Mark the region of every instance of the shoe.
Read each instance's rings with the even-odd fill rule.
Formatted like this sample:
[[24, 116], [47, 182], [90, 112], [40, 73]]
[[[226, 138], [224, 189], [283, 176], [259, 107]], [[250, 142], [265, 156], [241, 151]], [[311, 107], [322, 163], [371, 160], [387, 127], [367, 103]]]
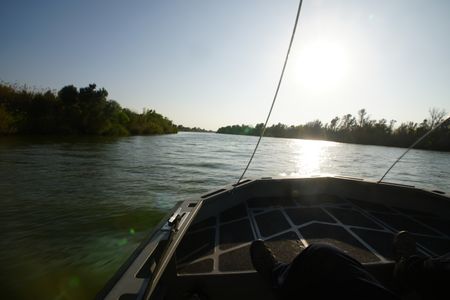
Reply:
[[417, 247], [415, 239], [412, 234], [407, 231], [399, 231], [395, 236], [393, 240], [393, 244], [395, 259], [398, 263], [402, 258], [407, 258], [413, 255], [417, 254]]
[[262, 240], [253, 241], [250, 247], [250, 254], [253, 266], [256, 270], [264, 279], [270, 283], [272, 283], [273, 279], [273, 271], [278, 262], [275, 258], [272, 252], [265, 244]]

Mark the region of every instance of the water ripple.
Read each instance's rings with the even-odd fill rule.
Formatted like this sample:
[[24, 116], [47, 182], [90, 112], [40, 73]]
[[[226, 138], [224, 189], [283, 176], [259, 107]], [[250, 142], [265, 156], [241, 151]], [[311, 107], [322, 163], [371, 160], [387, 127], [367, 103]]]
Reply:
[[[193, 197], [235, 182], [243, 171], [256, 142], [256, 137], [224, 135], [205, 133], [180, 133], [166, 136], [141, 136], [109, 139], [101, 138], [30, 139], [18, 138], [2, 138], [0, 146], [0, 226], [3, 230], [0, 246], [0, 262], [3, 276], [0, 280], [9, 287], [8, 291], [19, 298], [36, 297], [53, 298], [60, 292], [61, 280], [78, 276], [90, 297], [95, 292], [168, 210], [178, 201]], [[405, 149], [318, 141], [264, 138], [248, 172], [247, 177], [278, 176], [307, 176], [315, 174], [333, 174], [377, 180]], [[385, 180], [450, 192], [450, 153], [412, 150], [389, 174]], [[29, 294], [24, 295], [21, 287], [25, 283], [30, 285]]]

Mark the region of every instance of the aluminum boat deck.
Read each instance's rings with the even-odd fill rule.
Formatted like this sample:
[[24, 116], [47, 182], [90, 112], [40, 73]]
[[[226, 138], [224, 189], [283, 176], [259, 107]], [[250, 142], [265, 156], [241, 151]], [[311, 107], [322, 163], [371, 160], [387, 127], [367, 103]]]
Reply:
[[179, 202], [148, 238], [135, 251], [98, 294], [97, 299], [167, 299], [265, 299], [270, 300], [277, 299], [277, 295], [253, 268], [248, 247], [254, 239], [264, 239], [280, 261], [289, 262], [306, 246], [315, 242], [330, 243], [366, 265], [368, 271], [383, 284], [392, 288], [393, 253], [392, 242], [394, 234], [401, 230], [408, 230], [416, 237], [420, 254], [431, 256], [441, 255], [450, 252], [450, 198], [441, 191], [430, 191], [409, 186], [387, 183], [379, 183], [344, 177], [313, 177], [309, 178], [264, 178], [253, 180], [247, 179], [238, 184], [224, 187], [199, 197]]
[[269, 245], [279, 260], [290, 262], [301, 249], [311, 243], [318, 242], [333, 244], [364, 264], [388, 263], [393, 261], [392, 243], [393, 235], [400, 230], [407, 230], [414, 234], [418, 242], [419, 250], [424, 255], [441, 255], [450, 251], [450, 220], [430, 214], [408, 209], [394, 207], [326, 194], [321, 194], [288, 199], [276, 197], [266, 198], [251, 198], [217, 215], [191, 225], [176, 252], [178, 274], [217, 274], [254, 271], [250, 260], [249, 249], [251, 241], [258, 239], [269, 241]]

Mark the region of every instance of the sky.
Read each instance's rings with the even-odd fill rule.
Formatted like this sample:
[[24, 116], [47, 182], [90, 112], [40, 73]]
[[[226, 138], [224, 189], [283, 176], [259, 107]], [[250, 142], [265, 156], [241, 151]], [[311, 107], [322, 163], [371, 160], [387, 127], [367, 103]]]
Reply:
[[[42, 88], [58, 89], [70, 84], [80, 87], [95, 83], [109, 92], [109, 98], [117, 101], [123, 106], [139, 112], [144, 108], [156, 110], [177, 124], [214, 130], [222, 126], [237, 124], [256, 124], [264, 121], [271, 104], [290, 38], [298, 4], [295, 0], [226, 0], [165, 0], [143, 1], [101, 0], [80, 1], [43, 0], [37, 1], [3, 0], [0, 15], [0, 81]], [[358, 109], [365, 108], [372, 119], [422, 122], [431, 107], [450, 111], [450, 1], [382, 0], [373, 1], [349, 0], [304, 0], [297, 31], [283, 82], [269, 124], [280, 123], [295, 125], [318, 119], [325, 123], [335, 117], [350, 113], [356, 116]]]

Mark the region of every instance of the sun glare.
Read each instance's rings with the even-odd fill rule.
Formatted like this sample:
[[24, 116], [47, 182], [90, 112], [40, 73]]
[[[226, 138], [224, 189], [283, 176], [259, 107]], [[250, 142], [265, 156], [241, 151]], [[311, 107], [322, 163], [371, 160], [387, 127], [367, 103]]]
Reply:
[[326, 41], [316, 41], [304, 46], [296, 55], [297, 57], [295, 65], [295, 69], [296, 77], [299, 81], [301, 85], [309, 89], [317, 91], [330, 89], [338, 87], [347, 77], [349, 70], [349, 61], [348, 52], [344, 46], [336, 42]]
[[323, 163], [328, 157], [328, 148], [331, 147], [330, 143], [322, 141], [308, 140], [295, 140], [291, 142], [290, 146], [295, 154], [296, 173], [292, 175], [305, 176], [318, 175], [322, 174], [324, 168]]

